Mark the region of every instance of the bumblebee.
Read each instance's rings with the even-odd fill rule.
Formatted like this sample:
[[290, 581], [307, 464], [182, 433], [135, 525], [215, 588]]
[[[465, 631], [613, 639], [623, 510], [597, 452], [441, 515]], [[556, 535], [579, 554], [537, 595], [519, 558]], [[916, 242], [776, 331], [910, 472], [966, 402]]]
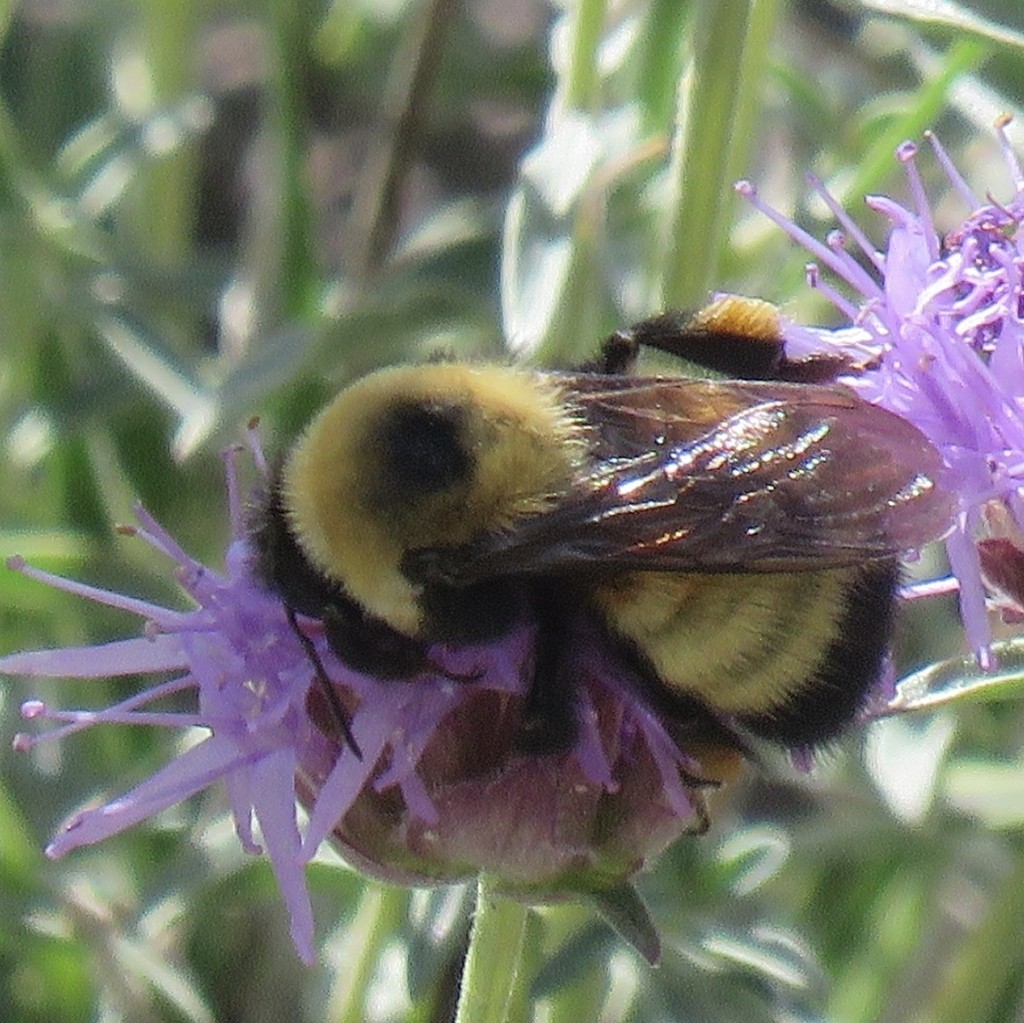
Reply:
[[[428, 653], [432, 644], [466, 644], [495, 639], [528, 619], [538, 627], [534, 675], [523, 713], [521, 746], [540, 753], [566, 748], [575, 733], [574, 671], [565, 637], [580, 613], [596, 623], [616, 654], [645, 682], [651, 704], [686, 706], [787, 746], [814, 747], [835, 738], [854, 717], [881, 669], [893, 629], [899, 554], [940, 536], [952, 519], [937, 452], [915, 427], [833, 381], [849, 365], [835, 357], [786, 358], [774, 306], [727, 295], [694, 316], [663, 315], [611, 335], [595, 361], [578, 372], [539, 372], [513, 366], [454, 362], [399, 366], [374, 372], [343, 390], [311, 423], [276, 472], [255, 535], [261, 574], [290, 612], [321, 619], [330, 649], [351, 668], [386, 679], [437, 673]], [[657, 349], [728, 379], [636, 374], [642, 348]]]

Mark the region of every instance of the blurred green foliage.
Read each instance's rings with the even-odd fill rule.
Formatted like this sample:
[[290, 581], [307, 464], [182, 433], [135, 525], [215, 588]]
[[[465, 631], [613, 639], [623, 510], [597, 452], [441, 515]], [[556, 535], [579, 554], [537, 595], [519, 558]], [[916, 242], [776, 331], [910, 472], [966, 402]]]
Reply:
[[[802, 181], [813, 170], [854, 210], [866, 191], [906, 192], [891, 155], [895, 143], [934, 127], [979, 195], [1009, 190], [988, 125], [1024, 103], [1024, 17], [1018, 0], [945, 4], [940, 21], [925, 3], [668, 0], [335, 0], [233, 0], [28, 0], [0, 5], [0, 433], [0, 553], [163, 602], [179, 599], [159, 557], [111, 531], [138, 498], [194, 552], [216, 564], [226, 535], [220, 452], [255, 414], [273, 451], [343, 382], [378, 365], [440, 351], [501, 358], [507, 347], [545, 363], [578, 361], [609, 330], [666, 304], [697, 305], [711, 289], [762, 295], [810, 321], [828, 314], [803, 284], [804, 253], [736, 200], [730, 182], [743, 175], [819, 236], [830, 222]], [[665, 963], [652, 972], [584, 908], [563, 908], [530, 918], [536, 951], [534, 991], [552, 1020], [998, 1022], [1024, 1015], [1021, 713], [1011, 706], [975, 705], [878, 725], [830, 752], [811, 776], [768, 762], [720, 798], [710, 835], [679, 843], [642, 885], [665, 937]], [[47, 863], [40, 849], [71, 808], [129, 787], [174, 753], [175, 736], [114, 729], [20, 756], [0, 751], [0, 1019], [12, 1021], [438, 1021], [449, 1019], [471, 902], [464, 891], [385, 892], [328, 861], [310, 871], [323, 942], [321, 965], [309, 971], [296, 960], [267, 863], [244, 859], [227, 824], [219, 791], [66, 861]], [[0, 572], [0, 650], [101, 640], [136, 628], [117, 615]], [[76, 707], [115, 698], [114, 684], [7, 683], [0, 694], [5, 751], [28, 694]], [[913, 664], [957, 654], [953, 609], [907, 615], [904, 655]]]

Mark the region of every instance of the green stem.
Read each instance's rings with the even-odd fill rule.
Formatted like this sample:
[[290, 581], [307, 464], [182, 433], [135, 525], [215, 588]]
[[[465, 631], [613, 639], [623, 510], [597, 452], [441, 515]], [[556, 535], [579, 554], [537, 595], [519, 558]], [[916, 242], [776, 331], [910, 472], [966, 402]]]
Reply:
[[598, 63], [596, 57], [597, 49], [602, 37], [606, 10], [606, 0], [578, 0], [571, 24], [571, 54], [566, 86], [566, 103], [569, 108], [587, 111], [593, 109], [597, 101], [598, 83]]
[[456, 1023], [509, 1023], [520, 1018], [527, 978], [523, 969], [523, 962], [530, 910], [524, 905], [496, 894], [486, 876], [482, 876], [478, 884], [477, 900], [467, 956], [463, 973]]
[[677, 103], [678, 75], [673, 72], [680, 66], [683, 48], [683, 38], [688, 26], [688, 5], [677, 0], [650, 0], [643, 17], [643, 25], [639, 36], [640, 48], [637, 58], [637, 79], [636, 92], [644, 110], [646, 132], [668, 136], [668, 130]]
[[301, 69], [310, 66], [309, 39], [317, 12], [308, 0], [271, 0], [268, 10], [272, 44], [269, 121], [269, 134], [276, 146], [278, 193], [280, 197], [277, 212], [279, 230], [275, 231], [276, 267], [268, 267], [279, 289], [280, 313], [285, 319], [303, 320], [309, 316], [317, 301], [313, 236], [313, 214], [307, 190], [306, 161], [308, 147], [306, 98], [307, 80]]
[[370, 277], [382, 266], [392, 246], [398, 223], [403, 186], [416, 161], [441, 64], [448, 33], [458, 9], [457, 0], [425, 0], [391, 66], [387, 89], [381, 109], [377, 134], [365, 161], [355, 195], [352, 223], [353, 247], [352, 276], [358, 279]]
[[705, 301], [709, 287], [718, 279], [719, 254], [727, 234], [733, 201], [732, 182], [745, 161], [754, 122], [759, 85], [776, 16], [776, 0], [736, 0], [730, 3], [695, 5], [691, 36], [693, 53], [689, 73], [680, 85], [677, 124], [673, 139], [672, 177], [674, 197], [664, 265], [661, 302], [664, 306], [693, 307]]
[[344, 946], [338, 958], [340, 965], [329, 997], [326, 1018], [343, 1023], [362, 1023], [366, 1018], [366, 994], [384, 947], [396, 932], [407, 910], [408, 894], [402, 889], [368, 883], [353, 920], [346, 930]]
[[[141, 171], [141, 186], [132, 225], [141, 248], [156, 266], [179, 270], [189, 254], [195, 205], [194, 188], [197, 161], [195, 146], [178, 146], [174, 151], [148, 163]], [[195, 77], [192, 55], [196, 53], [196, 5], [189, 0], [168, 3], [164, 0], [149, 0], [141, 6], [140, 36], [151, 78], [155, 111], [166, 108], [181, 100], [194, 85]]]

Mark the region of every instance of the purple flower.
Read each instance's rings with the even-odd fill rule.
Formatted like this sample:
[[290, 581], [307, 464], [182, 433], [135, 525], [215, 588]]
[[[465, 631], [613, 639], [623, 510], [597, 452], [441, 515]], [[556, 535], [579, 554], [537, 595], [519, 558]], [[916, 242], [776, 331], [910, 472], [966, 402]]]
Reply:
[[[842, 226], [821, 243], [761, 200], [750, 183], [741, 181], [736, 188], [819, 260], [854, 293], [850, 299], [821, 278], [817, 264], [808, 265], [808, 281], [835, 305], [851, 325], [834, 331], [783, 323], [789, 354], [843, 350], [859, 370], [842, 379], [866, 398], [912, 421], [943, 455], [958, 501], [956, 525], [945, 544], [959, 586], [961, 611], [969, 641], [984, 665], [990, 661], [985, 582], [998, 567], [998, 587], [1004, 594], [1024, 577], [1024, 552], [1011, 538], [1024, 524], [1024, 318], [1024, 242], [1018, 229], [1024, 217], [1024, 175], [1001, 122], [996, 125], [1014, 192], [1005, 204], [978, 198], [964, 181], [935, 136], [925, 136], [953, 188], [971, 212], [960, 225], [940, 238], [916, 164], [917, 146], [906, 141], [895, 152], [906, 171], [913, 203], [909, 209], [887, 197], [870, 196], [865, 203], [889, 221], [888, 243], [881, 252], [816, 178], [809, 180]], [[859, 253], [847, 251], [849, 241]]]
[[[736, 768], [736, 753], [711, 746], [692, 756], [681, 751], [661, 720], [636, 699], [637, 680], [627, 675], [583, 622], [577, 631], [581, 730], [572, 750], [536, 758], [519, 753], [513, 741], [533, 659], [533, 634], [526, 627], [495, 643], [431, 651], [431, 659], [454, 677], [471, 673], [477, 681], [461, 684], [446, 677], [384, 682], [349, 670], [330, 652], [319, 621], [300, 622], [348, 710], [361, 758], [341, 738], [307, 652], [289, 623], [283, 604], [256, 581], [232, 452], [226, 463], [232, 533], [222, 573], [198, 563], [140, 507], [137, 527], [126, 529], [171, 558], [178, 582], [197, 607], [184, 613], [54, 576], [12, 558], [9, 567], [49, 585], [139, 616], [146, 621], [142, 636], [98, 646], [19, 653], [0, 658], [0, 673], [91, 678], [169, 671], [172, 677], [102, 710], [60, 710], [31, 699], [22, 706], [25, 719], [62, 722], [50, 731], [15, 737], [18, 750], [104, 723], [204, 728], [210, 734], [148, 779], [106, 805], [77, 812], [47, 848], [51, 857], [109, 837], [223, 779], [238, 836], [247, 852], [267, 851], [290, 915], [293, 941], [306, 962], [314, 959], [313, 919], [303, 868], [326, 838], [354, 865], [384, 879], [415, 884], [457, 881], [487, 870], [511, 893], [534, 899], [616, 886], [703, 817], [703, 797], [696, 779], [725, 778]], [[154, 700], [190, 691], [196, 695], [194, 713], [151, 710]], [[305, 829], [300, 829], [297, 805], [309, 811]], [[263, 454], [254, 441], [252, 454], [265, 473]]]

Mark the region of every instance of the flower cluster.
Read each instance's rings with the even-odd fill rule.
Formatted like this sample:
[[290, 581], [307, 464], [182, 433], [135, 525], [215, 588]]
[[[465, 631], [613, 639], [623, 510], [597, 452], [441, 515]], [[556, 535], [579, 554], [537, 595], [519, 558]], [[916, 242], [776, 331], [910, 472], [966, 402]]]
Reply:
[[[349, 670], [331, 653], [319, 622], [301, 622], [305, 635], [351, 712], [351, 728], [359, 753], [339, 735], [310, 657], [280, 602], [257, 581], [233, 452], [227, 471], [232, 535], [222, 573], [196, 562], [143, 508], [136, 509], [139, 526], [126, 529], [171, 558], [179, 584], [197, 607], [182, 612], [57, 577], [12, 559], [8, 566], [50, 586], [135, 614], [146, 621], [143, 636], [98, 646], [13, 654], [0, 658], [0, 674], [93, 678], [169, 671], [173, 677], [105, 709], [69, 712], [32, 700], [22, 706], [25, 719], [62, 722], [50, 731], [15, 737], [20, 750], [101, 724], [197, 727], [208, 735], [130, 792], [73, 816], [46, 850], [53, 857], [111, 836], [223, 779], [240, 843], [250, 853], [266, 848], [290, 915], [293, 941], [304, 960], [314, 959], [313, 920], [303, 867], [328, 838], [352, 864], [375, 876], [412, 885], [457, 881], [485, 871], [510, 893], [541, 899], [566, 891], [596, 891], [618, 885], [687, 829], [699, 828], [704, 810], [700, 784], [726, 763], [721, 757], [701, 760], [682, 752], [663, 720], [634, 698], [638, 682], [607, 658], [604, 644], [580, 623], [575, 661], [581, 681], [579, 738], [568, 752], [539, 757], [521, 754], [513, 741], [533, 659], [532, 630], [525, 627], [502, 640], [470, 647], [431, 649], [431, 659], [445, 674], [407, 682], [383, 681]], [[189, 713], [152, 709], [153, 702], [192, 691], [197, 709]], [[254, 441], [253, 456], [266, 471], [262, 453]], [[309, 813], [301, 830], [299, 804]], [[451, 680], [472, 674], [472, 684]]]
[[750, 183], [740, 182], [737, 189], [850, 288], [856, 297], [847, 298], [820, 276], [818, 264], [808, 265], [808, 281], [831, 301], [850, 325], [834, 331], [785, 323], [784, 332], [789, 354], [844, 351], [861, 370], [844, 380], [864, 397], [912, 421], [942, 454], [958, 504], [957, 522], [945, 545], [957, 583], [967, 638], [983, 665], [989, 663], [990, 628], [986, 610], [986, 584], [1017, 610], [1024, 604], [1024, 549], [1018, 540], [1024, 520], [1024, 310], [1024, 238], [1019, 229], [1024, 216], [1024, 173], [1007, 137], [1005, 119], [996, 125], [1014, 191], [1006, 204], [982, 200], [972, 192], [937, 139], [929, 133], [926, 138], [954, 190], [971, 212], [961, 224], [943, 236], [939, 236], [916, 164], [917, 146], [906, 141], [895, 154], [906, 170], [913, 202], [911, 210], [887, 197], [868, 196], [866, 205], [889, 220], [888, 243], [881, 252], [817, 179], [809, 180], [842, 227], [820, 242], [761, 200]]

